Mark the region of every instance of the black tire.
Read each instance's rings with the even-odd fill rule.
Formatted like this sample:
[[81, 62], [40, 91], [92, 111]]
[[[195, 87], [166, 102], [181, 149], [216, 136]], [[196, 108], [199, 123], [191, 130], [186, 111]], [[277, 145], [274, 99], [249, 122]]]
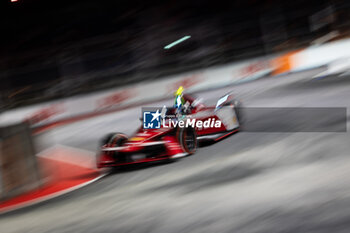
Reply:
[[190, 155], [195, 153], [197, 149], [198, 144], [197, 143], [197, 136], [195, 131], [196, 130], [191, 127], [188, 127], [184, 128], [178, 128], [177, 133], [177, 137], [180, 144], [184, 151]]
[[[128, 138], [125, 134], [121, 133], [111, 133], [109, 134], [103, 138], [101, 142], [101, 146], [107, 145], [111, 147], [117, 147], [122, 145]], [[117, 158], [118, 154], [118, 152], [114, 152], [113, 151], [109, 152], [106, 153], [110, 153], [114, 158]]]
[[110, 133], [104, 137], [101, 141], [101, 146], [108, 144], [112, 144], [109, 146], [119, 146], [123, 143], [128, 139], [126, 135], [122, 133]]

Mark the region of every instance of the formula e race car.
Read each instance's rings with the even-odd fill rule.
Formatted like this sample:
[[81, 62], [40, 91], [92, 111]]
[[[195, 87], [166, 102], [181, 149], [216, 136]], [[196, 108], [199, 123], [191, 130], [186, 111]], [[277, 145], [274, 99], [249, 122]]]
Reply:
[[97, 156], [97, 168], [121, 166], [131, 164], [165, 160], [172, 160], [186, 156], [195, 153], [198, 145], [199, 141], [207, 140], [215, 142], [239, 131], [242, 118], [240, 102], [234, 99], [232, 95], [228, 94], [218, 100], [216, 106], [207, 106], [188, 95], [184, 95], [187, 105], [186, 111], [182, 113], [176, 113], [177, 109], [162, 107], [161, 114], [158, 109], [153, 115], [152, 120], [156, 120], [158, 116], [160, 121], [156, 127], [147, 127], [143, 118], [146, 117], [145, 111], [142, 118], [143, 124], [131, 138], [122, 133], [112, 133], [107, 135], [102, 141], [100, 151]]

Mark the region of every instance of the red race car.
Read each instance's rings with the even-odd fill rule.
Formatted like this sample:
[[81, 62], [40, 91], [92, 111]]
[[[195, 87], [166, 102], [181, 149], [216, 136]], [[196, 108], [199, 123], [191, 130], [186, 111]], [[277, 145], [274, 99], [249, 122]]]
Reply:
[[[122, 133], [112, 133], [106, 136], [102, 141], [101, 150], [97, 157], [97, 168], [120, 166], [137, 163], [141, 163], [164, 160], [170, 160], [190, 155], [196, 152], [199, 140], [206, 140], [217, 141], [227, 136], [239, 131], [241, 119], [240, 102], [228, 94], [219, 99], [215, 107], [206, 106], [190, 96], [185, 94], [184, 97], [186, 104], [182, 112], [178, 112], [178, 109], [163, 107], [161, 111], [158, 108], [156, 112], [147, 111], [143, 111], [143, 117], [141, 117], [143, 124], [131, 138]], [[148, 118], [148, 123], [144, 121]]]

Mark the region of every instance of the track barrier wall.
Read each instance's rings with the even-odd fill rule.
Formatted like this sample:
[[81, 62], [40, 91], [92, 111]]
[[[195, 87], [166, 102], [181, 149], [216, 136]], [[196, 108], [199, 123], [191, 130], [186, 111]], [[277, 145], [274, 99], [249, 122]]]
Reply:
[[204, 91], [211, 89], [254, 80], [266, 76], [272, 77], [277, 75], [321, 67], [327, 67], [325, 74], [347, 70], [350, 66], [350, 38], [338, 41], [332, 42], [320, 45], [316, 45], [295, 51], [291, 51], [281, 54], [271, 55], [215, 67], [208, 68], [170, 76], [153, 81], [134, 84], [93, 93], [66, 98], [58, 100], [10, 110], [0, 115], [0, 125], [6, 125], [24, 121], [29, 122], [31, 126], [36, 127], [43, 126], [73, 118], [86, 115], [93, 115], [110, 111], [134, 106], [171, 97], [174, 91], [181, 85], [189, 92]]
[[166, 98], [172, 97], [174, 91], [181, 85], [189, 92], [202, 91], [210, 89], [253, 80], [270, 74], [273, 70], [271, 61], [277, 56], [268, 56], [216, 67], [199, 70], [171, 76], [149, 82], [143, 82], [135, 84], [84, 95], [77, 96], [30, 106], [10, 110], [4, 113], [0, 117], [0, 126], [22, 121], [26, 121], [35, 127], [53, 123], [61, 120], [83, 115], [92, 114], [108, 111], [118, 108], [123, 108]]
[[41, 177], [39, 173], [38, 165], [31, 136], [31, 131], [28, 125], [24, 123], [21, 123], [0, 128], [0, 200], [4, 200], [25, 192], [38, 188], [41, 184]]

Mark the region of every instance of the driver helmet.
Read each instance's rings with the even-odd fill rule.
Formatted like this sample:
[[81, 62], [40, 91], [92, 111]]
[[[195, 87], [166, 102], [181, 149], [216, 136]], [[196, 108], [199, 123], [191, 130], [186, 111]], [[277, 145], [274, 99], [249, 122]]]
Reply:
[[174, 105], [175, 108], [179, 110], [185, 103], [185, 101], [183, 97], [183, 93], [184, 89], [183, 86], [180, 86], [174, 94], [175, 98]]

